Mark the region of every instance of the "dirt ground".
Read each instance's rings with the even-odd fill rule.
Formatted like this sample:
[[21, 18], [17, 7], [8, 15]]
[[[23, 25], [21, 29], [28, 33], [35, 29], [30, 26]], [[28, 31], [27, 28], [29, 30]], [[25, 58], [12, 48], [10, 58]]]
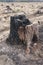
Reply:
[[[10, 45], [6, 43], [6, 39], [8, 36], [9, 35], [9, 31], [10, 31], [10, 16], [13, 16], [18, 13], [24, 12], [26, 15], [33, 24], [33, 22], [37, 22], [40, 21], [41, 23], [43, 23], [43, 3], [38, 3], [37, 2], [35, 3], [33, 2], [33, 3], [17, 3], [15, 2], [15, 3], [12, 2], [12, 3], [5, 3], [4, 2], [2, 3], [2, 2], [0, 2], [0, 65], [43, 65], [43, 43], [39, 43], [40, 46], [40, 49], [37, 50], [34, 50], [35, 48], [33, 48], [31, 49], [33, 52], [32, 52], [28, 54], [25, 53], [25, 46], [24, 46], [21, 44], [21, 45], [15, 45], [15, 44], [11, 46], [11, 45]], [[34, 51], [33, 50], [34, 50]]]

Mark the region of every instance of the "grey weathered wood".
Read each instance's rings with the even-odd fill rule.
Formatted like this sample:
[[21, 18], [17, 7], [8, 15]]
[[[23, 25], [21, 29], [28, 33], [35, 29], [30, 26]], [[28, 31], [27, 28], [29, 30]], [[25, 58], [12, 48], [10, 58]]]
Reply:
[[43, 25], [40, 25], [39, 30], [39, 41], [42, 42], [43, 42]]

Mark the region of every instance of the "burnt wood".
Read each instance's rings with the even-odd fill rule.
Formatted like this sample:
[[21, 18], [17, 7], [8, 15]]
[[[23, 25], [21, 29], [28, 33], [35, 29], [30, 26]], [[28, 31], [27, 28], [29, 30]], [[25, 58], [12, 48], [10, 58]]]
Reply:
[[19, 28], [22, 29], [19, 27], [22, 27], [23, 31], [21, 32], [24, 32], [22, 34], [20, 33], [21, 36], [23, 34], [23, 37], [25, 37], [25, 27], [26, 25], [30, 25], [31, 24], [30, 20], [27, 19], [25, 15], [17, 15], [15, 16], [11, 16], [10, 19], [10, 31], [9, 36], [6, 41], [10, 43], [10, 44], [14, 44], [14, 40], [15, 42], [15, 43], [19, 44], [20, 42], [24, 41], [24, 38], [20, 39], [20, 37], [18, 31], [20, 32]]

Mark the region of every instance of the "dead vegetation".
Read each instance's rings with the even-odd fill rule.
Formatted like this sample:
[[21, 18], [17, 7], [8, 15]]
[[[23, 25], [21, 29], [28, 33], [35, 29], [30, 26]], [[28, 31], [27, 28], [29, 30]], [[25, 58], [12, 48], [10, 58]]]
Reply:
[[[38, 23], [39, 20], [42, 25], [43, 21], [43, 11], [40, 10], [43, 10], [43, 6], [42, 8], [43, 3], [8, 3], [10, 4], [6, 3], [0, 3], [0, 60], [1, 60], [0, 64], [3, 65], [4, 62], [4, 65], [10, 65], [10, 64], [13, 65], [13, 64], [18, 65], [40, 65], [38, 64], [43, 65], [43, 42], [41, 43], [39, 42], [34, 44], [33, 47], [30, 48], [31, 52], [30, 50], [29, 54], [26, 54], [26, 52], [24, 48], [25, 48], [24, 45], [17, 45], [11, 46], [10, 44], [6, 44], [5, 39], [6, 41], [6, 39], [9, 34], [10, 26], [9, 28], [10, 24], [10, 16], [14, 16], [16, 14], [20, 12], [24, 12], [28, 15], [26, 15], [32, 23]], [[10, 6], [11, 9], [8, 11], [11, 13], [6, 12], [8, 13], [5, 13], [6, 5], [7, 7], [7, 12]], [[7, 64], [8, 62], [9, 64]], [[37, 5], [36, 6], [36, 4], [37, 4]], [[13, 11], [13, 12], [12, 13], [12, 11]], [[4, 13], [4, 14], [3, 15], [3, 13]], [[28, 53], [28, 50], [27, 51]], [[2, 59], [3, 59], [3, 60], [2, 61]], [[4, 61], [4, 59], [5, 59], [5, 60]], [[7, 59], [7, 60], [6, 61], [6, 59]], [[2, 62], [2, 63], [1, 64], [1, 62]]]

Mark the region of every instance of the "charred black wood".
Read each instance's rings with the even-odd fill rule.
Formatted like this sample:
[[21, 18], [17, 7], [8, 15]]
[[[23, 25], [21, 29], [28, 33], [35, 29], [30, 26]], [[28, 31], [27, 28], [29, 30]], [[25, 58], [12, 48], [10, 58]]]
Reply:
[[16, 16], [11, 16], [10, 21], [10, 33], [8, 38], [7, 39], [8, 42], [10, 42], [10, 44], [13, 44], [15, 40], [15, 43], [19, 44], [21, 41], [23, 41], [25, 40], [22, 40], [19, 38], [18, 31], [19, 27], [23, 27], [24, 29], [24, 35], [25, 33], [25, 27], [26, 25], [30, 25], [31, 23], [26, 17], [25, 15], [20, 15]]

